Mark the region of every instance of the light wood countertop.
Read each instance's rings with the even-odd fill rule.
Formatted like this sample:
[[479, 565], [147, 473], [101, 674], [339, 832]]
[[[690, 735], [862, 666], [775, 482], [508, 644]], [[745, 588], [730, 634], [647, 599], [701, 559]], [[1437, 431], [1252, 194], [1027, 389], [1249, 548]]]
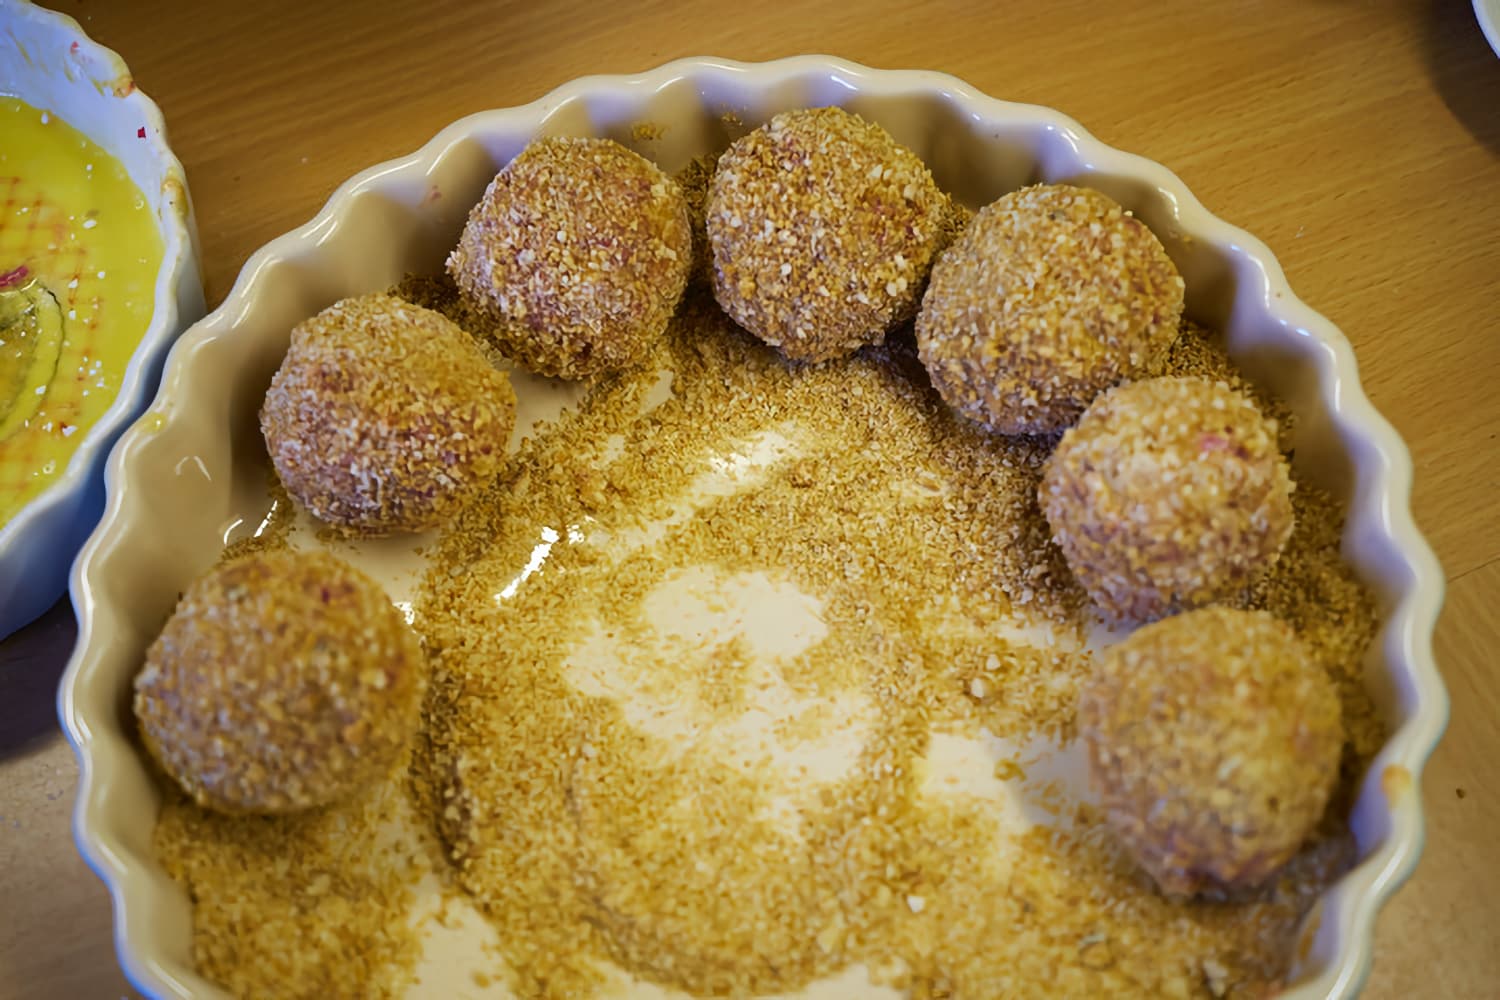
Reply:
[[[823, 51], [879, 67], [942, 69], [997, 97], [1049, 105], [1070, 114], [1103, 140], [1173, 168], [1211, 211], [1254, 232], [1274, 250], [1299, 295], [1338, 324], [1354, 343], [1367, 393], [1407, 440], [1416, 461], [1415, 513], [1445, 568], [1449, 590], [1436, 650], [1454, 700], [1451, 727], [1425, 774], [1428, 844], [1417, 873], [1380, 918], [1370, 998], [1495, 996], [1500, 982], [1500, 783], [1490, 766], [1500, 755], [1500, 498], [1500, 67], [1465, 0], [1375, 3], [1292, 0], [1227, 3], [1057, 0], [1053, 3], [773, 4], [373, 2], [356, 6], [256, 0], [246, 4], [54, 2], [129, 63], [139, 85], [161, 106], [195, 201], [210, 307], [221, 301], [250, 252], [312, 216], [339, 182], [368, 165], [413, 150], [450, 121], [477, 110], [523, 103], [580, 74], [638, 71], [684, 55], [717, 55], [752, 60]], [[107, 894], [75, 854], [69, 829], [76, 768], [54, 720], [55, 688], [75, 636], [67, 601], [0, 645], [0, 997], [134, 997], [115, 964]]]

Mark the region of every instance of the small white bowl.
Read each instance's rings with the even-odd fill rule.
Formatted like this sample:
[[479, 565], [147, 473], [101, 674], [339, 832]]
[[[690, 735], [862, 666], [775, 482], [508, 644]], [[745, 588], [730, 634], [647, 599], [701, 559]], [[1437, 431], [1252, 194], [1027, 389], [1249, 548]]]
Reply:
[[85, 434], [60, 477], [0, 528], [0, 639], [35, 618], [66, 591], [69, 565], [104, 507], [103, 465], [109, 450], [129, 421], [139, 415], [156, 389], [167, 350], [178, 334], [205, 313], [194, 223], [183, 168], [167, 144], [163, 119], [158, 107], [135, 87], [128, 68], [116, 53], [91, 41], [74, 19], [19, 0], [0, 0], [0, 94], [16, 97], [67, 122], [120, 161], [150, 203], [163, 238], [164, 254], [155, 285], [155, 310], [124, 373], [116, 400]]
[[1412, 465], [1406, 447], [1363, 396], [1349, 343], [1333, 325], [1295, 298], [1270, 251], [1258, 240], [1210, 215], [1168, 169], [1103, 145], [1057, 111], [987, 98], [952, 77], [933, 73], [879, 71], [825, 57], [810, 56], [757, 65], [704, 59], [678, 61], [639, 76], [581, 78], [524, 107], [477, 114], [451, 125], [416, 153], [366, 170], [341, 186], [314, 220], [253, 254], [224, 304], [185, 335], [171, 354], [154, 409], [126, 433], [108, 464], [108, 510], [76, 564], [71, 587], [80, 617], [80, 640], [61, 687], [60, 712], [83, 769], [74, 823], [79, 848], [113, 894], [119, 957], [128, 976], [145, 992], [168, 997], [218, 995], [192, 968], [189, 899], [154, 860], [151, 844], [159, 799], [128, 712], [130, 684], [146, 648], [188, 581], [217, 560], [229, 525], [264, 508], [265, 460], [254, 415], [295, 323], [340, 297], [385, 288], [407, 272], [436, 271], [493, 172], [539, 134], [607, 135], [642, 151], [669, 170], [728, 141], [727, 111], [750, 127], [787, 108], [841, 103], [882, 124], [930, 163], [940, 184], [972, 205], [1035, 180], [1074, 180], [1101, 188], [1132, 209], [1160, 235], [1186, 278], [1189, 314], [1225, 332], [1231, 353], [1246, 371], [1284, 397], [1298, 414], [1296, 461], [1299, 471], [1345, 498], [1349, 511], [1343, 552], [1378, 597], [1382, 628], [1368, 658], [1371, 691], [1392, 732], [1363, 782], [1351, 820], [1362, 861], [1324, 895], [1318, 916], [1308, 923], [1291, 997], [1350, 996], [1369, 973], [1374, 914], [1414, 865], [1423, 840], [1418, 775], [1446, 723], [1448, 700], [1429, 647], [1444, 587], [1439, 567], [1408, 513]]

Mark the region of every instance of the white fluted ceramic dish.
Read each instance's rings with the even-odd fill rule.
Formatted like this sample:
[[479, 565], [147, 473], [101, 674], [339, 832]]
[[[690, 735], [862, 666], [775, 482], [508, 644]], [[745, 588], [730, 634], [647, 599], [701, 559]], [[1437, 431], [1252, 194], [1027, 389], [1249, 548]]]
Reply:
[[[188, 581], [214, 563], [240, 519], [264, 504], [264, 459], [254, 415], [294, 323], [343, 296], [385, 288], [409, 271], [436, 271], [493, 172], [539, 134], [606, 135], [641, 150], [669, 170], [727, 142], [725, 111], [751, 127], [783, 109], [838, 103], [876, 120], [925, 158], [942, 186], [973, 205], [1035, 180], [1077, 181], [1102, 189], [1133, 210], [1159, 234], [1186, 277], [1189, 315], [1225, 332], [1230, 352], [1246, 372], [1284, 396], [1299, 415], [1295, 458], [1300, 471], [1347, 500], [1349, 515], [1342, 545], [1347, 558], [1378, 596], [1382, 627], [1369, 658], [1370, 689], [1392, 733], [1363, 782], [1351, 820], [1363, 860], [1323, 897], [1290, 996], [1343, 998], [1356, 992], [1370, 970], [1375, 912], [1415, 865], [1423, 839], [1418, 777], [1447, 720], [1447, 698], [1429, 649], [1444, 586], [1439, 567], [1409, 515], [1412, 463], [1403, 442], [1365, 399], [1347, 338], [1293, 295], [1275, 259], [1260, 241], [1212, 216], [1167, 168], [1103, 145], [1070, 119], [1046, 108], [996, 101], [941, 73], [878, 70], [811, 55], [762, 65], [693, 58], [637, 76], [581, 78], [524, 107], [477, 114], [448, 126], [417, 153], [368, 169], [341, 186], [314, 220], [253, 254], [224, 304], [185, 335], [170, 356], [156, 403], [124, 436], [108, 464], [108, 510], [76, 565], [71, 587], [81, 622], [80, 643], [62, 684], [59, 710], [83, 768], [74, 826], [80, 850], [111, 889], [120, 962], [131, 979], [150, 995], [218, 996], [191, 966], [189, 899], [152, 857], [151, 840], [159, 799], [144, 756], [129, 727], [128, 694], [144, 650]], [[649, 141], [631, 126], [652, 122]]]

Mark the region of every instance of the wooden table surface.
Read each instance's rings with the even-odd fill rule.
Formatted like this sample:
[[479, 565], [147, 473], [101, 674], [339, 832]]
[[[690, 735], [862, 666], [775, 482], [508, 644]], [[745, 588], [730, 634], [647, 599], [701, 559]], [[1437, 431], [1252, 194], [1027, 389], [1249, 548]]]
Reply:
[[[1500, 636], [1500, 236], [1500, 60], [1487, 46], [1467, 0], [1320, 0], [996, 3], [754, 4], [373, 2], [352, 6], [283, 0], [222, 5], [180, 0], [100, 3], [53, 0], [128, 61], [140, 86], [161, 105], [195, 201], [209, 302], [217, 305], [254, 248], [311, 217], [341, 180], [370, 164], [414, 149], [451, 120], [478, 110], [526, 102], [578, 74], [639, 71], [673, 58], [707, 54], [753, 60], [824, 51], [879, 67], [943, 69], [998, 97], [1049, 105], [1072, 115], [1103, 140], [1169, 165], [1213, 212], [1258, 234], [1276, 253], [1301, 297], [1333, 319], [1355, 343], [1367, 392], [1408, 441], [1416, 461], [1415, 513], [1446, 569], [1448, 594], [1436, 649], [1453, 697], [1452, 725], [1425, 774], [1428, 844], [1417, 874], [1380, 918], [1370, 997], [1495, 997], [1500, 986], [1500, 783], [1490, 762], [1500, 756], [1494, 641]], [[76, 769], [56, 725], [52, 699], [75, 633], [67, 601], [0, 646], [0, 997], [133, 997], [114, 961], [107, 895], [74, 852], [68, 827]]]

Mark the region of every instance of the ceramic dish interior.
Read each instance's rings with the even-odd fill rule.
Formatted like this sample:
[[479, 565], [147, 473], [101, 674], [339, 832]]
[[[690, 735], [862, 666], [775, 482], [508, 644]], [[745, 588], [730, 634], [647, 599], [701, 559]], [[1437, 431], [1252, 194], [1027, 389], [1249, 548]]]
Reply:
[[[1323, 897], [1318, 918], [1310, 922], [1292, 996], [1351, 996], [1370, 970], [1372, 924], [1380, 904], [1413, 868], [1423, 839], [1418, 776], [1446, 721], [1447, 699], [1430, 654], [1430, 640], [1443, 590], [1439, 568], [1408, 514], [1411, 464], [1406, 448], [1361, 392], [1350, 347], [1341, 332], [1295, 297], [1265, 245], [1210, 215], [1172, 173], [1158, 165], [1108, 147], [1056, 111], [991, 99], [951, 77], [932, 73], [878, 71], [820, 56], [755, 65], [715, 60], [680, 61], [636, 77], [582, 78], [525, 107], [478, 114], [453, 124], [411, 156], [371, 168], [342, 185], [315, 219], [255, 253], [222, 306], [188, 332], [172, 352], [154, 408], [131, 428], [110, 459], [107, 512], [76, 565], [71, 587], [81, 620], [80, 642], [60, 692], [60, 712], [83, 768], [74, 826], [80, 850], [112, 891], [119, 958], [132, 981], [156, 996], [216, 995], [191, 967], [189, 900], [152, 857], [152, 834], [159, 797], [132, 731], [127, 694], [145, 648], [188, 581], [214, 563], [236, 518], [264, 503], [265, 461], [254, 416], [294, 323], [343, 296], [385, 288], [407, 272], [436, 270], [493, 172], [539, 134], [605, 135], [637, 147], [668, 170], [727, 142], [726, 112], [751, 127], [782, 109], [839, 103], [879, 122], [926, 159], [942, 186], [973, 205], [1030, 182], [1072, 180], [1102, 189], [1136, 212], [1159, 234], [1187, 280], [1189, 315], [1226, 333], [1230, 353], [1248, 374], [1273, 388], [1298, 412], [1297, 465], [1349, 504], [1343, 553], [1377, 595], [1382, 627], [1368, 660], [1369, 686], [1392, 734], [1363, 783], [1351, 821], [1363, 860]], [[656, 124], [648, 141], [631, 128], [642, 121]]]
[[192, 213], [182, 166], [168, 146], [162, 116], [156, 105], [137, 88], [119, 55], [91, 41], [73, 19], [21, 1], [0, 0], [0, 94], [16, 97], [69, 123], [121, 162], [150, 205], [163, 239], [163, 259], [156, 277], [153, 315], [122, 377], [118, 396], [103, 416], [88, 429], [60, 477], [0, 528], [0, 637], [38, 616], [65, 591], [72, 558], [95, 524], [104, 504], [102, 470], [108, 451], [130, 420], [139, 415], [154, 393], [168, 348], [183, 328], [203, 315], [204, 305]]

